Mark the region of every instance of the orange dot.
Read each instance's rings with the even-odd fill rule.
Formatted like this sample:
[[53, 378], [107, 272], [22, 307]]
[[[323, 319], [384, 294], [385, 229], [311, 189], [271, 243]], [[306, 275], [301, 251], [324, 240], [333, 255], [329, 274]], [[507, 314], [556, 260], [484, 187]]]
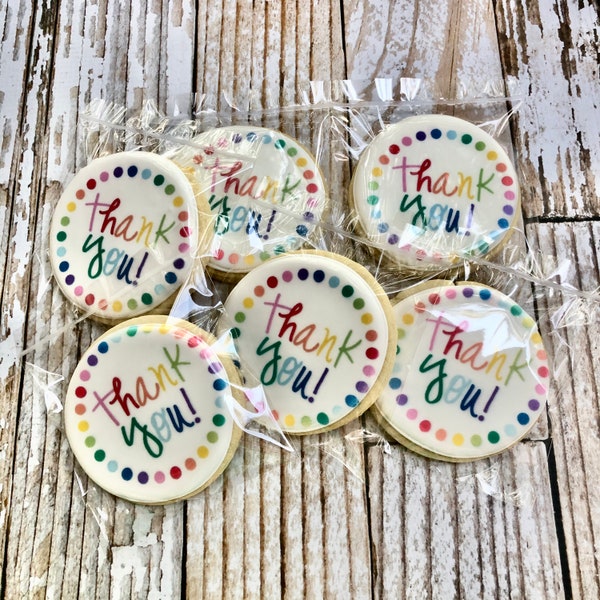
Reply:
[[75, 413], [78, 415], [83, 415], [86, 411], [86, 407], [84, 404], [80, 403], [75, 406]]
[[446, 439], [447, 435], [447, 434], [446, 430], [442, 429], [440, 429], [436, 431], [435, 435], [436, 439], [440, 441], [444, 441]]
[[191, 471], [195, 469], [196, 467], [196, 461], [192, 458], [187, 458], [185, 461], [185, 468]]

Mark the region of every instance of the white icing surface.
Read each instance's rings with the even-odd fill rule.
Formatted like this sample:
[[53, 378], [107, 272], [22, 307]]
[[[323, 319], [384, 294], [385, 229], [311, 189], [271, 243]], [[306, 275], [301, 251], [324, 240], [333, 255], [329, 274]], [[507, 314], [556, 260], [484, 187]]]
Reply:
[[363, 230], [369, 239], [381, 245], [389, 256], [403, 266], [422, 270], [449, 267], [461, 258], [486, 255], [505, 239], [520, 210], [518, 182], [515, 170], [505, 151], [493, 137], [472, 123], [454, 117], [442, 115], [422, 115], [407, 118], [388, 127], [375, 137], [361, 156], [354, 174], [352, 190], [356, 210]]
[[241, 126], [228, 126], [207, 131], [192, 140], [193, 146], [183, 147], [168, 155], [181, 167], [194, 169], [200, 190], [205, 195], [215, 219], [215, 245], [209, 266], [217, 272], [244, 274], [269, 258], [301, 247], [314, 228], [313, 222], [319, 219], [326, 204], [325, 185], [318, 167], [310, 153], [296, 140], [277, 131], [259, 127]]
[[65, 189], [54, 211], [50, 231], [50, 258], [54, 274], [64, 294], [79, 307], [107, 319], [123, 319], [149, 311], [168, 299], [180, 286], [189, 274], [198, 244], [198, 214], [192, 186], [180, 169], [166, 158], [148, 152], [125, 152], [98, 158], [79, 171]]
[[71, 448], [82, 467], [98, 485], [115, 495], [135, 502], [164, 503], [188, 496], [212, 481], [227, 464], [240, 437], [226, 406], [233, 398], [224, 366], [204, 339], [205, 333], [189, 324], [155, 317], [143, 317], [125, 322], [113, 328], [93, 344], [82, 357], [71, 379], [65, 402], [65, 429]]
[[545, 407], [549, 382], [549, 372], [546, 354], [534, 320], [508, 297], [493, 289], [479, 285], [449, 286], [421, 291], [397, 303], [394, 310], [398, 331], [398, 349], [392, 376], [374, 407], [393, 430], [428, 452], [455, 459], [476, 459], [500, 452], [515, 443], [529, 431]]
[[[306, 433], [339, 426], [368, 408], [385, 382], [391, 367], [395, 338], [387, 323], [392, 320], [390, 302], [367, 271], [332, 254], [301, 252], [275, 258], [258, 267], [240, 281], [226, 300], [224, 316], [219, 325], [221, 332], [231, 328], [242, 366], [260, 380], [271, 409], [283, 430], [294, 433]], [[371, 285], [364, 277], [372, 279]]]

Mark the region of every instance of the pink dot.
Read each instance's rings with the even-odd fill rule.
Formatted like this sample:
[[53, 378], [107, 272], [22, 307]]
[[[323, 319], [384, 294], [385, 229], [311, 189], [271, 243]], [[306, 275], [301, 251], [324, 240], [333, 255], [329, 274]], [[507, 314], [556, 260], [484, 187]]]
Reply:
[[74, 293], [76, 296], [80, 296], [83, 294], [83, 290], [84, 291], [82, 286], [76, 286], [74, 289]]
[[307, 202], [307, 206], [311, 208], [318, 206], [318, 200], [315, 198], [309, 198]]
[[406, 136], [402, 138], [402, 144], [405, 146], [411, 146], [412, 142], [412, 140], [410, 137]]
[[108, 180], [109, 176], [108, 172], [104, 171], [100, 173], [99, 177], [102, 182], [106, 182]]
[[282, 278], [285, 282], [289, 282], [292, 280], [293, 276], [293, 274], [288, 270], [287, 270], [282, 273]]
[[157, 471], [154, 476], [155, 481], [160, 484], [164, 482], [165, 480], [165, 474], [161, 471]]
[[189, 245], [186, 243], [181, 243], [178, 248], [179, 252], [183, 254], [188, 252], [189, 248]]
[[541, 384], [537, 384], [535, 388], [536, 393], [540, 395], [542, 395], [546, 394], [546, 387]]
[[449, 288], [445, 291], [445, 296], [449, 299], [454, 299], [456, 296], [456, 292], [453, 287]]
[[414, 420], [417, 418], [418, 414], [417, 410], [413, 408], [412, 408], [408, 410], [406, 414], [408, 419], [410, 420]]
[[108, 301], [105, 299], [101, 299], [98, 303], [98, 308], [101, 310], [106, 310], [108, 307]]
[[83, 381], [88, 381], [90, 378], [90, 372], [86, 370], [82, 370], [80, 374], [80, 379]]
[[374, 367], [370, 365], [368, 365], [363, 368], [363, 374], [368, 377], [371, 377], [375, 375], [376, 371]]
[[504, 195], [505, 199], [510, 200], [514, 200], [515, 196], [514, 192], [510, 191], [506, 191]]

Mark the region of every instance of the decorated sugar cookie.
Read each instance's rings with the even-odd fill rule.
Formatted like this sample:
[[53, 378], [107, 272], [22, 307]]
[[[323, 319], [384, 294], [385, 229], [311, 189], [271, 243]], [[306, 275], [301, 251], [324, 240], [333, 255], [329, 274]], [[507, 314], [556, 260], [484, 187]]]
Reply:
[[275, 418], [283, 430], [295, 434], [312, 433], [341, 426], [362, 413], [373, 403], [386, 381], [392, 367], [396, 337], [390, 303], [375, 279], [361, 266], [337, 255], [309, 251], [289, 254], [266, 262], [242, 279], [232, 291], [225, 303], [225, 315], [220, 323], [220, 330], [230, 329], [242, 366], [259, 379]]
[[550, 373], [545, 349], [533, 319], [515, 302], [495, 289], [480, 285], [449, 285], [422, 290], [393, 305], [398, 331], [398, 344], [395, 365], [385, 388], [373, 409], [387, 430], [396, 438], [418, 452], [437, 458], [456, 461], [477, 459], [498, 453], [513, 445], [529, 431], [544, 409], [548, 391]]
[[213, 254], [208, 265], [215, 275], [224, 278], [238, 278], [269, 258], [301, 247], [314, 228], [314, 222], [320, 218], [326, 204], [325, 185], [314, 159], [298, 141], [277, 131], [259, 127], [229, 126], [208, 131], [195, 138], [193, 146], [183, 148], [170, 155], [181, 167], [194, 169], [199, 187], [206, 197], [215, 220], [214, 225], [215, 240]]
[[374, 139], [361, 156], [353, 177], [352, 192], [355, 208], [363, 231], [368, 238], [380, 245], [386, 254], [400, 265], [413, 270], [427, 270], [450, 267], [461, 259], [486, 256], [506, 240], [519, 212], [519, 191], [515, 169], [505, 151], [494, 138], [472, 123], [454, 117], [441, 115], [425, 115], [407, 118], [386, 128]]
[[64, 191], [54, 211], [50, 234], [50, 258], [54, 274], [64, 294], [81, 309], [106, 320], [121, 320], [153, 310], [172, 296], [190, 273], [199, 238], [198, 210], [192, 186], [182, 171], [166, 158], [148, 152], [125, 152], [98, 158], [79, 171]]
[[131, 501], [150, 504], [165, 503], [190, 496], [207, 486], [222, 472], [232, 457], [240, 438], [240, 431], [233, 422], [228, 406], [233, 399], [230, 381], [235, 376], [230, 364], [216, 355], [211, 346], [213, 340], [208, 334], [186, 322], [159, 316], [148, 316], [129, 320], [113, 328], [95, 342], [83, 356], [72, 377], [65, 402], [65, 428], [70, 445], [80, 465], [98, 485], [115, 495]]

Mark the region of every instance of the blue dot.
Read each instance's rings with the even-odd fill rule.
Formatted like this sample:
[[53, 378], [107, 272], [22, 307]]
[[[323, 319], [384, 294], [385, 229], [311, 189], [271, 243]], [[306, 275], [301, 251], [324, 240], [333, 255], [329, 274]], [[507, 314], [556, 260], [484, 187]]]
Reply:
[[509, 223], [507, 219], [502, 218], [498, 220], [498, 226], [503, 229], [507, 229], [509, 227]]
[[384, 233], [388, 231], [389, 227], [389, 226], [387, 223], [383, 222], [378, 224], [377, 228], [379, 232], [380, 233]]
[[340, 279], [336, 276], [332, 276], [329, 280], [329, 285], [330, 287], [335, 289], [336, 288], [340, 285]]
[[308, 228], [304, 225], [298, 225], [296, 228], [296, 233], [301, 237], [306, 237], [306, 236], [308, 233]]
[[525, 425], [529, 423], [530, 419], [529, 415], [525, 413], [519, 413], [517, 416], [517, 420], [521, 425]]
[[66, 261], [62, 261], [59, 265], [59, 270], [62, 272], [66, 272], [69, 268], [69, 263]]
[[65, 256], [66, 252], [66, 248], [64, 247], [59, 247], [57, 250], [57, 256], [61, 257]]
[[435, 139], [439, 139], [442, 135], [442, 131], [436, 128], [431, 131], [431, 137]]
[[223, 390], [227, 387], [227, 383], [225, 380], [221, 379], [216, 379], [213, 384], [213, 388], [218, 391], [222, 391]]
[[167, 272], [165, 275], [165, 281], [169, 284], [174, 284], [177, 280], [177, 276], [175, 273], [171, 272]]
[[425, 132], [423, 131], [418, 131], [415, 136], [417, 140], [422, 141], [424, 141], [425, 140], [427, 136]]
[[107, 469], [111, 472], [116, 472], [118, 468], [118, 464], [117, 461], [113, 460], [110, 460], [107, 464]]
[[138, 170], [137, 166], [133, 165], [127, 169], [127, 174], [131, 177], [135, 177], [136, 173], [137, 175]]
[[253, 141], [257, 139], [257, 137], [256, 133], [252, 132], [249, 132], [246, 136], [247, 140], [252, 142]]
[[264, 144], [268, 144], [272, 142], [272, 137], [268, 135], [264, 135], [262, 139], [262, 140]]
[[309, 274], [308, 270], [305, 268], [301, 268], [298, 272], [298, 278], [303, 281], [304, 281], [308, 278]]
[[237, 144], [241, 142], [243, 139], [243, 137], [239, 134], [235, 134], [232, 138], [233, 143]]
[[447, 133], [447, 135], [448, 139], [452, 140], [456, 139], [457, 135], [457, 132], [453, 130], [449, 130]]
[[106, 341], [103, 341], [99, 343], [97, 348], [98, 350], [101, 354], [104, 354], [109, 351], [107, 350], [109, 349], [108, 344]]
[[314, 279], [317, 283], [321, 283], [325, 278], [325, 272], [319, 269], [314, 272], [313, 277]]
[[121, 475], [124, 480], [127, 481], [131, 480], [133, 476], [133, 471], [128, 467], [127, 467], [122, 470]]
[[392, 389], [398, 389], [401, 387], [402, 383], [400, 379], [396, 377], [390, 379], [389, 383], [389, 387]]
[[480, 298], [485, 301], [490, 299], [491, 295], [491, 291], [486, 289], [484, 289], [479, 292], [479, 294]]
[[345, 402], [348, 407], [353, 408], [357, 406], [359, 402], [357, 397], [354, 395], [350, 394], [345, 397]]

